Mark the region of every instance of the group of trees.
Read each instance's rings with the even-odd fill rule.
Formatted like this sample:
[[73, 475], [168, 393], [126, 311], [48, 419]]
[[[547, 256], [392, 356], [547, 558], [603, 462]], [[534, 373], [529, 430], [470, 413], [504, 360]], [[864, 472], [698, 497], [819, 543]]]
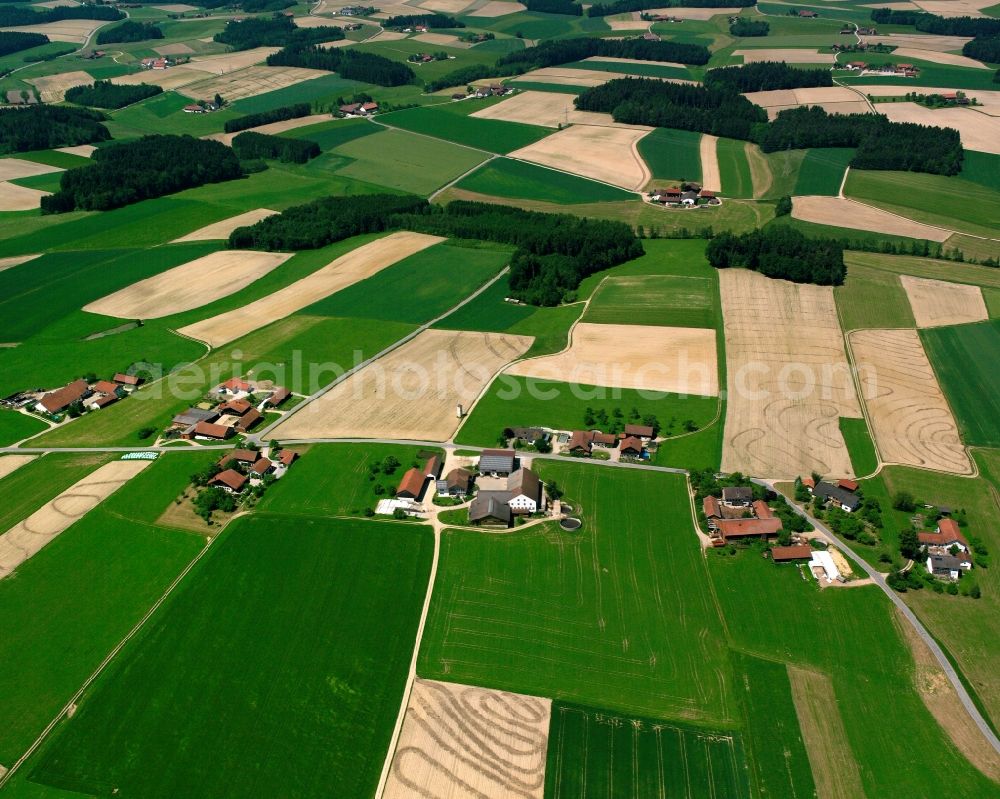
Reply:
[[97, 35], [96, 43], [100, 45], [115, 43], [130, 43], [164, 38], [164, 32], [154, 23], [143, 23], [127, 20], [121, 24], [102, 31]]
[[313, 45], [301, 45], [295, 44], [269, 56], [266, 61], [269, 66], [289, 66], [325, 70], [338, 73], [344, 78], [388, 87], [405, 85], [414, 81], [416, 77], [412, 70], [404, 64], [373, 53], [337, 48], [324, 48]]
[[250, 114], [228, 120], [224, 124], [224, 131], [228, 133], [240, 131], [271, 123], [309, 116], [312, 110], [308, 103], [300, 103], [281, 107], [266, 111]]
[[264, 134], [251, 131], [246, 131], [235, 136], [232, 142], [232, 148], [241, 160], [264, 159], [274, 159], [289, 163], [304, 163], [320, 155], [321, 150], [317, 142]]
[[[643, 425], [653, 428], [653, 438], [659, 435], [661, 425], [657, 417], [653, 414], [641, 414], [638, 408], [633, 406], [627, 417], [621, 407], [614, 407], [610, 415], [605, 408], [595, 408], [587, 406], [581, 419], [586, 430], [599, 429], [603, 432], [615, 434], [622, 433], [627, 424]], [[696, 430], [698, 426], [691, 420], [686, 420], [683, 424], [685, 428], [692, 427]], [[676, 419], [671, 419], [668, 427], [672, 429]]]
[[76, 6], [62, 6], [41, 11], [36, 11], [26, 7], [14, 7], [6, 6], [0, 7], [0, 27], [10, 27], [32, 25], [38, 25], [72, 19], [90, 19], [104, 21], [113, 21], [125, 19], [125, 14], [112, 6], [102, 5], [87, 4]]
[[716, 268], [741, 267], [757, 271], [769, 277], [786, 279], [794, 282], [824, 285], [841, 285], [846, 275], [841, 242], [831, 239], [807, 238], [804, 234], [788, 226], [778, 225], [737, 235], [727, 232], [716, 235], [707, 245], [706, 256], [710, 264]]
[[108, 141], [111, 137], [109, 131], [102, 123], [106, 118], [102, 113], [88, 109], [43, 105], [34, 105], [23, 108], [10, 108], [0, 109], [0, 154], [47, 149]]
[[75, 210], [106, 210], [210, 183], [221, 182], [241, 177], [243, 173], [238, 159], [233, 150], [217, 141], [196, 139], [190, 136], [158, 135], [105, 147], [94, 152], [93, 164], [63, 172], [58, 193], [43, 197], [41, 203], [43, 213], [59, 213]]
[[972, 37], [1000, 35], [1000, 19], [988, 17], [944, 17], [920, 11], [902, 11], [884, 8], [872, 10], [871, 15], [872, 20], [883, 25], [913, 25], [918, 31], [938, 35]]
[[615, 14], [671, 7], [720, 8], [731, 8], [750, 7], [756, 5], [756, 0], [617, 0], [609, 3], [596, 3], [587, 10], [588, 17], [601, 17]]
[[644, 78], [614, 79], [603, 85], [588, 89], [578, 96], [575, 103], [579, 110], [611, 113], [616, 122], [667, 127], [705, 132], [714, 135], [747, 140], [752, 139], [755, 126], [767, 123], [767, 113], [737, 92], [725, 87], [678, 84]]
[[437, 13], [429, 13], [418, 15], [404, 15], [392, 16], [383, 23], [383, 27], [391, 29], [398, 29], [411, 28], [422, 25], [430, 29], [449, 29], [466, 27], [464, 23], [451, 16]]
[[723, 87], [739, 92], [748, 92], [833, 86], [833, 80], [829, 69], [804, 69], [792, 67], [783, 62], [760, 62], [749, 64], [712, 69], [705, 74], [704, 83], [707, 87]]
[[253, 13], [278, 12], [296, 5], [295, 0], [243, 0], [240, 4], [245, 12]]
[[214, 41], [228, 45], [237, 50], [245, 50], [263, 46], [278, 47], [303, 46], [314, 43], [336, 41], [344, 38], [343, 30], [336, 26], [323, 26], [311, 28], [301, 28], [295, 25], [292, 18], [279, 14], [272, 17], [261, 17], [245, 19], [241, 22], [230, 21], [223, 31], [214, 36]]
[[525, 0], [525, 5], [528, 11], [576, 16], [581, 16], [583, 12], [582, 6], [573, 2], [573, 0]]
[[733, 23], [731, 23], [729, 28], [731, 35], [739, 37], [762, 37], [768, 35], [770, 26], [768, 22], [761, 20], [755, 20], [745, 17], [737, 17]]
[[0, 31], [0, 56], [3, 56], [49, 43], [49, 38], [42, 34], [11, 31]]
[[963, 47], [962, 53], [967, 57], [990, 63], [1000, 63], [1000, 34], [997, 35], [977, 37], [966, 43]]
[[70, 102], [93, 107], [112, 109], [121, 108], [159, 94], [163, 91], [161, 86], [148, 84], [126, 85], [120, 85], [98, 80], [91, 86], [82, 85], [73, 87], [66, 91], [65, 99]]

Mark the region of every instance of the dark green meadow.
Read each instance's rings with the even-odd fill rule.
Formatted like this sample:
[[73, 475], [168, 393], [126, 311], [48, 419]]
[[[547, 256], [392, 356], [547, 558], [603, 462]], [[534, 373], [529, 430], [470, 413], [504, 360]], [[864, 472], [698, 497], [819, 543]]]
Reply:
[[45, 423], [40, 420], [12, 411], [0, 411], [0, 446], [7, 446], [47, 429]]
[[184, 587], [85, 696], [74, 718], [61, 724], [53, 741], [29, 774], [32, 781], [82, 793], [135, 795], [147, 798], [188, 796], [293, 797], [326, 793], [342, 797], [367, 796], [374, 790], [401, 698], [430, 567], [432, 543], [428, 528], [373, 522], [290, 518], [268, 514], [237, 520], [190, 575]]
[[858, 419], [842, 417], [839, 420], [839, 427], [846, 443], [855, 475], [864, 476], [872, 474], [878, 467], [879, 463], [876, 451], [865, 418]]
[[717, 144], [717, 154], [722, 186], [722, 192], [726, 197], [749, 198], [754, 196], [753, 183], [749, 163], [747, 159], [745, 142], [733, 139], [720, 138]]
[[435, 107], [411, 108], [379, 116], [380, 124], [398, 128], [495, 153], [507, 153], [533, 143], [552, 133], [550, 129], [529, 125], [490, 119], [481, 119], [457, 113], [449, 113], [446, 105], [444, 109]]
[[651, 170], [654, 179], [681, 181], [700, 181], [702, 176], [700, 154], [701, 133], [663, 128], [657, 128], [639, 140], [638, 151]]
[[472, 173], [461, 179], [455, 186], [460, 189], [497, 197], [542, 201], [552, 203], [572, 204], [627, 201], [635, 199], [635, 194], [606, 184], [518, 160], [499, 158], [488, 162]]
[[820, 195], [837, 196], [846, 170], [854, 154], [853, 148], [811, 148], [806, 153], [801, 165], [793, 193], [795, 195]]

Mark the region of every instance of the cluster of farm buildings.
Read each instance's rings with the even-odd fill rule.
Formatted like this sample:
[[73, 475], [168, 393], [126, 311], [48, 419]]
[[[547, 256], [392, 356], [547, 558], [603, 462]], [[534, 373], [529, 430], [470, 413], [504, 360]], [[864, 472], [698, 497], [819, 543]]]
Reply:
[[646, 425], [626, 424], [622, 433], [605, 433], [597, 429], [589, 430], [557, 431], [539, 427], [514, 427], [504, 429], [504, 437], [515, 446], [527, 445], [537, 448], [543, 443], [550, 445], [544, 450], [576, 457], [594, 457], [595, 451], [607, 455], [610, 460], [647, 460], [656, 439], [654, 428]]
[[75, 406], [82, 412], [99, 410], [120, 400], [140, 386], [143, 381], [141, 377], [124, 373], [117, 373], [109, 380], [97, 380], [77, 379], [57, 389], [45, 391], [41, 389], [17, 393], [0, 400], [0, 405], [13, 409], [34, 412], [51, 417], [59, 417]]
[[270, 476], [280, 479], [299, 456], [294, 450], [284, 449], [277, 452], [265, 452], [249, 449], [235, 449], [226, 453], [217, 464], [221, 470], [207, 482], [210, 487], [217, 488], [235, 495], [241, 494], [247, 487], [263, 482]]
[[919, 68], [912, 64], [906, 63], [894, 63], [872, 64], [862, 61], [853, 61], [837, 67], [862, 74], [881, 75], [881, 76], [890, 75], [898, 77], [919, 77]]
[[226, 440], [238, 434], [245, 434], [259, 424], [267, 411], [277, 409], [289, 399], [291, 392], [285, 387], [251, 382], [239, 377], [233, 377], [216, 387], [212, 392], [212, 400], [190, 408], [174, 417], [165, 435], [166, 438], [217, 440]]
[[665, 206], [684, 207], [691, 207], [720, 204], [720, 200], [713, 191], [707, 190], [696, 184], [684, 184], [680, 187], [657, 188], [649, 192], [648, 199], [653, 203]]

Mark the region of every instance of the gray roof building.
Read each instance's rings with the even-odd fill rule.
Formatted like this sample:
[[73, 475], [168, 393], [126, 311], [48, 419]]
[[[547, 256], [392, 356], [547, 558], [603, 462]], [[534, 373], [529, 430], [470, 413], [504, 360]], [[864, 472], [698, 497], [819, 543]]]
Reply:
[[513, 515], [508, 503], [511, 495], [507, 492], [481, 491], [472, 502], [469, 509], [469, 521], [474, 524], [491, 521], [509, 525]]
[[515, 452], [511, 450], [487, 449], [482, 452], [479, 462], [479, 471], [482, 473], [494, 473], [507, 475], [514, 471]]
[[824, 481], [821, 481], [813, 490], [813, 495], [824, 501], [832, 500], [852, 512], [860, 506], [861, 502], [859, 497], [852, 492]]
[[190, 426], [202, 422], [209, 422], [219, 417], [218, 410], [190, 408], [173, 418], [173, 424], [179, 426]]
[[741, 486], [739, 487], [724, 487], [722, 490], [722, 500], [724, 503], [749, 504], [753, 498], [753, 493], [750, 487]]
[[510, 475], [508, 481], [508, 494], [512, 497], [522, 495], [526, 496], [538, 502], [541, 498], [541, 483], [537, 475], [529, 469], [525, 468], [520, 468]]

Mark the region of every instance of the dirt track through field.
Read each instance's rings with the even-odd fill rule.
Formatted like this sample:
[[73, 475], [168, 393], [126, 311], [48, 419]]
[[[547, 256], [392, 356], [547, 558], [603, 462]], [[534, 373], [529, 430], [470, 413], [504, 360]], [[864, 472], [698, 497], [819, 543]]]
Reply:
[[462, 797], [488, 797], [492, 799], [543, 799], [551, 700], [470, 686], [417, 679], [414, 683], [405, 718], [382, 799], [410, 799], [417, 796], [427, 799], [458, 799]]
[[721, 192], [721, 175], [717, 155], [718, 137], [703, 133], [700, 143], [700, 157], [702, 173], [702, 188], [716, 192]]
[[952, 232], [920, 223], [849, 199], [825, 196], [794, 196], [793, 200], [792, 213], [793, 218], [825, 225], [871, 231], [939, 242], [943, 242], [951, 236]]
[[455, 412], [459, 403], [467, 411], [494, 376], [503, 366], [521, 356], [532, 345], [533, 337], [490, 333], [438, 330], [425, 330], [413, 339], [345, 380], [275, 428], [273, 435], [279, 439], [298, 439], [352, 437], [444, 441], [454, 434], [460, 421]]
[[957, 425], [916, 331], [911, 329], [861, 330], [850, 333], [850, 341], [863, 399], [868, 411], [874, 438], [883, 460], [888, 463], [899, 463], [959, 474], [970, 474], [972, 468], [959, 436]]
[[918, 328], [926, 328], [985, 321], [989, 316], [980, 286], [903, 275], [899, 275], [900, 280], [909, 300]]
[[728, 399], [721, 470], [772, 478], [789, 479], [814, 472], [847, 477], [853, 473], [849, 454], [839, 427], [839, 417], [860, 418], [861, 413], [843, 343], [832, 288], [774, 280], [744, 269], [726, 269], [719, 272], [726, 341]]
[[160, 318], [200, 307], [239, 291], [270, 272], [293, 256], [289, 253], [272, 253], [252, 251], [222, 250], [205, 256], [131, 285], [126, 288], [84, 306], [83, 311], [117, 318], [144, 319]]
[[0, 537], [0, 580], [7, 576], [134, 476], [150, 465], [151, 461], [132, 460], [128, 461], [114, 461], [102, 466], [70, 487], [23, 521], [13, 527]]
[[718, 375], [715, 330], [709, 329], [617, 324], [601, 324], [580, 322], [573, 329], [571, 347], [563, 352], [522, 361], [507, 370], [508, 374], [580, 384], [708, 396], [718, 396]]
[[217, 347], [298, 311], [405, 258], [444, 240], [440, 237], [404, 231], [397, 232], [364, 245], [340, 257], [308, 276], [270, 295], [233, 310], [181, 328], [178, 332]]
[[614, 128], [584, 125], [573, 125], [568, 128], [511, 153], [512, 157], [555, 168], [631, 190], [638, 190], [645, 186], [651, 178], [649, 170], [637, 151], [637, 142], [648, 133], [649, 129]]
[[252, 225], [261, 220], [279, 213], [268, 209], [255, 209], [203, 227], [175, 240], [170, 243], [177, 243], [210, 240], [227, 239], [232, 232], [239, 227]]

